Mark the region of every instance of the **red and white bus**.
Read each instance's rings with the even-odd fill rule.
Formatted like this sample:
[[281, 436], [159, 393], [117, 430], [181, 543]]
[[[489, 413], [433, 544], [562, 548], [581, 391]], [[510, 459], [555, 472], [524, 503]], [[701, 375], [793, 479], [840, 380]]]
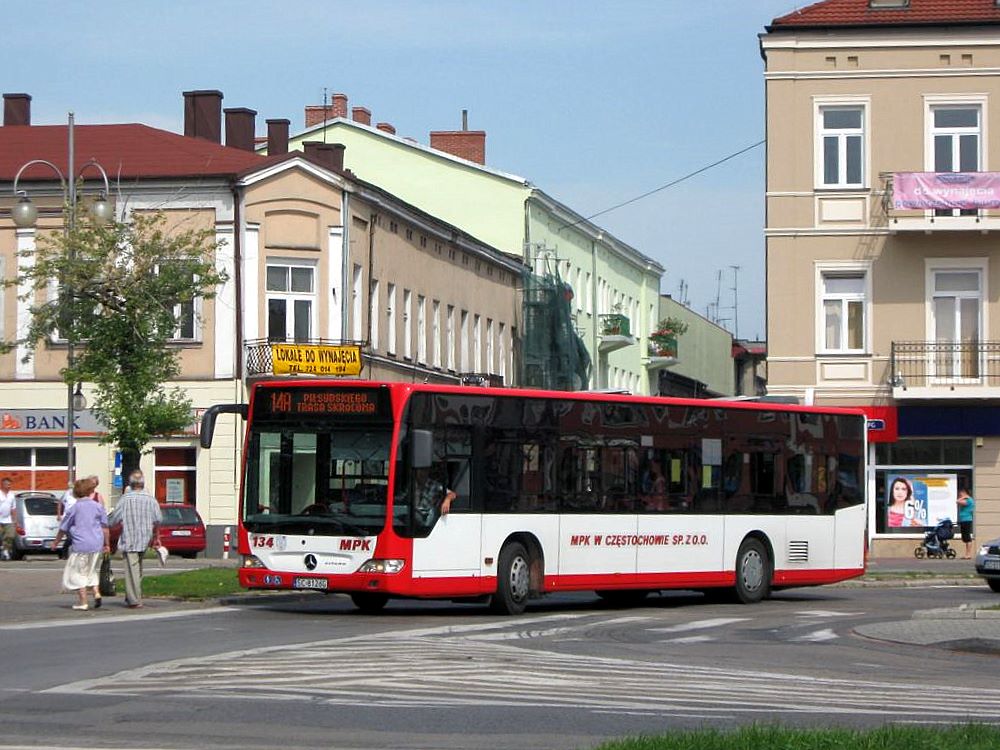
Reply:
[[[203, 416], [202, 445], [210, 445], [216, 414], [233, 411], [248, 417], [238, 541], [241, 585], [253, 589], [312, 589], [349, 594], [359, 608], [375, 611], [393, 597], [487, 600], [499, 613], [520, 614], [529, 600], [550, 592], [590, 590], [605, 598], [638, 599], [657, 589], [696, 589], [749, 603], [764, 599], [773, 589], [830, 583], [864, 574], [866, 421], [861, 411], [787, 405], [363, 381], [275, 380], [256, 381], [249, 405], [221, 405]], [[444, 485], [455, 494], [447, 515], [427, 503], [440, 500]]]

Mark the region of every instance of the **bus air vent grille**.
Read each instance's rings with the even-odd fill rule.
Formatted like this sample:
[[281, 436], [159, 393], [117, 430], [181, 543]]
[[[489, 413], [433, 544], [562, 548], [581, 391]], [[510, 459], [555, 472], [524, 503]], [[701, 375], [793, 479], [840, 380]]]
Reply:
[[789, 562], [796, 562], [805, 563], [809, 561], [809, 541], [789, 541], [788, 548], [788, 558]]

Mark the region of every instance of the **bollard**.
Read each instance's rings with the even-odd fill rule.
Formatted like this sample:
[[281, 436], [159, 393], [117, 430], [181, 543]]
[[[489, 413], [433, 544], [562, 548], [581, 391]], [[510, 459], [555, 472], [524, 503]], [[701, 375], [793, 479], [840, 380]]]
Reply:
[[228, 526], [224, 528], [223, 545], [223, 559], [229, 559], [230, 546], [231, 538], [231, 527]]

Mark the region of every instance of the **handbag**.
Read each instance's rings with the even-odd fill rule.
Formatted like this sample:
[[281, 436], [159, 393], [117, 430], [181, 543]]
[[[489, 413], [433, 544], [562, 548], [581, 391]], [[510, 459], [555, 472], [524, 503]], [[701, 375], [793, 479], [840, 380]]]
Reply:
[[102, 596], [114, 596], [116, 591], [114, 575], [111, 566], [111, 554], [105, 553], [102, 558], [99, 573], [99, 591]]

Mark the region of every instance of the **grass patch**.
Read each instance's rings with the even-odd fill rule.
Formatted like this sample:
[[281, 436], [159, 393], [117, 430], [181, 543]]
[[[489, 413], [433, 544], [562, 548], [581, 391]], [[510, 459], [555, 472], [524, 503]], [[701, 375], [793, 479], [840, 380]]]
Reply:
[[[240, 593], [244, 590], [239, 586], [237, 572], [234, 568], [208, 567], [200, 569], [152, 576], [148, 575], [144, 576], [142, 585], [143, 596], [166, 597], [188, 600], [198, 600], [211, 599]], [[119, 594], [124, 594], [125, 586], [123, 577], [119, 575], [116, 579], [116, 589]]]
[[841, 750], [954, 750], [994, 750], [1000, 746], [1000, 728], [977, 724], [967, 724], [948, 727], [934, 726], [923, 727], [888, 725], [870, 730], [828, 729], [810, 729], [804, 730], [770, 726], [755, 725], [728, 732], [709, 730], [677, 732], [657, 737], [640, 737], [617, 740], [599, 745], [597, 750], [748, 750]]

